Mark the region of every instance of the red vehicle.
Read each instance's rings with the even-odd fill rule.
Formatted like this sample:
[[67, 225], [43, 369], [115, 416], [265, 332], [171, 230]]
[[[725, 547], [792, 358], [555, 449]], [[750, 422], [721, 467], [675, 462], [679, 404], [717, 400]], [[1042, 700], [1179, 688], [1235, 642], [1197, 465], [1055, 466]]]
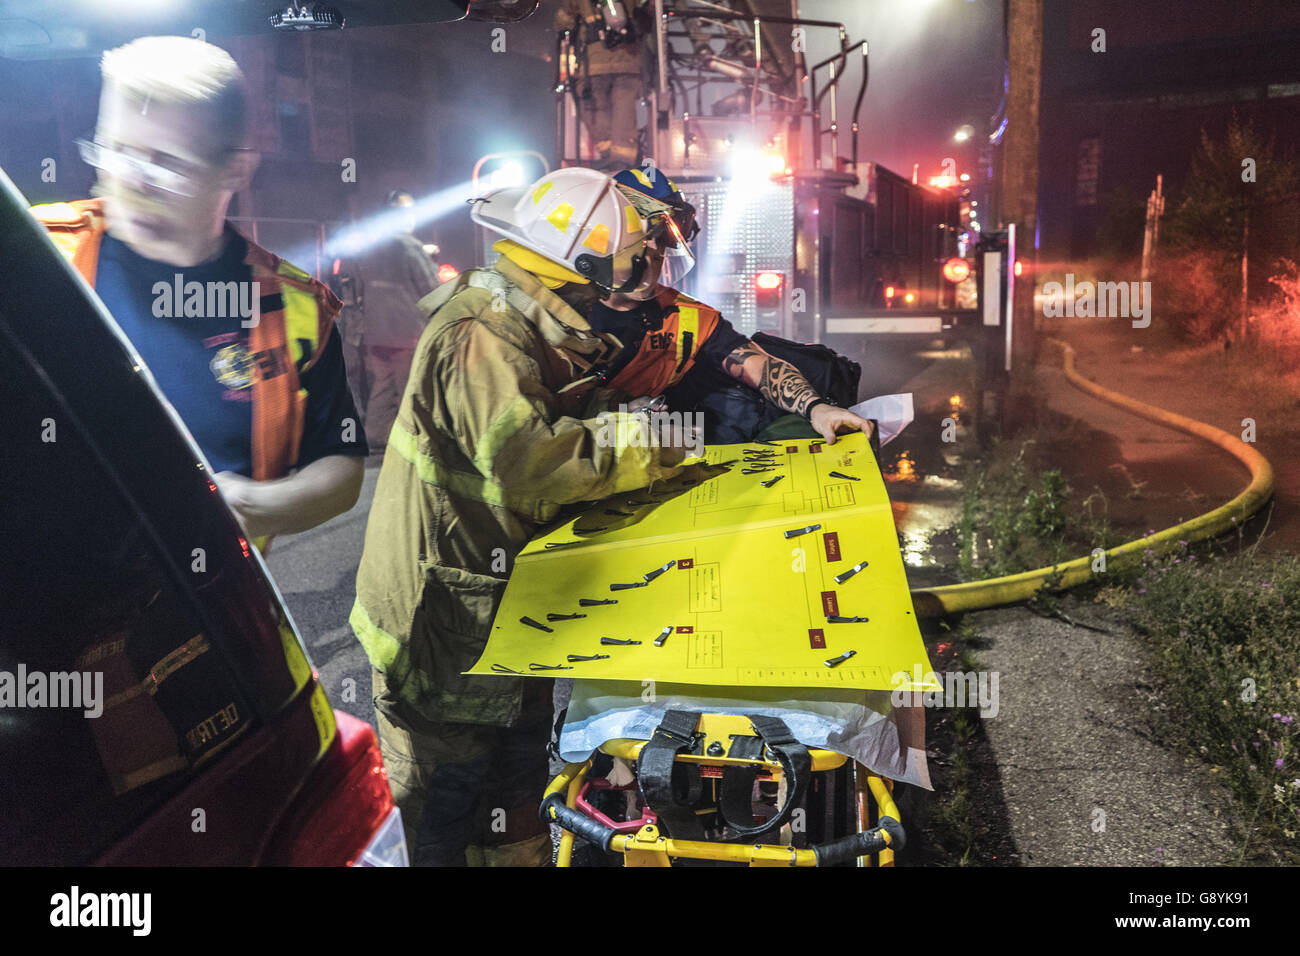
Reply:
[[118, 327], [27, 211], [26, 201], [0, 172], [0, 408], [4, 409], [3, 463], [0, 472], [0, 865], [406, 865], [405, 841], [372, 729], [360, 719], [332, 710], [279, 593], [214, 485], [200, 452]]

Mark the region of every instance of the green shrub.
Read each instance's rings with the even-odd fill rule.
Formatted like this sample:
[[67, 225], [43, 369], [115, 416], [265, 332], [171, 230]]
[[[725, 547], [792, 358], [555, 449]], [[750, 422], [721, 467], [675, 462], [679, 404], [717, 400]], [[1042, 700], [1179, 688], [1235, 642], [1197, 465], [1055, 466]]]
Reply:
[[1161, 686], [1161, 704], [1153, 712], [1159, 739], [1207, 760], [1240, 800], [1243, 811], [1243, 854], [1265, 845], [1300, 862], [1300, 734], [1295, 723], [1300, 716], [1300, 561], [1293, 557], [1262, 557], [1252, 554], [1208, 560], [1186, 547], [1160, 558], [1149, 552], [1135, 585], [1137, 624], [1147, 641]]

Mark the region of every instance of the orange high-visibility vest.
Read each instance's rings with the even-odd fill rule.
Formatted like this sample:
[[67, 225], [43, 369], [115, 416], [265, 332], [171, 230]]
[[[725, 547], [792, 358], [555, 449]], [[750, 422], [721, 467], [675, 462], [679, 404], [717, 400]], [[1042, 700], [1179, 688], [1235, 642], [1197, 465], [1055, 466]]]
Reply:
[[631, 361], [614, 376], [609, 385], [633, 396], [657, 396], [680, 381], [692, 367], [702, 345], [716, 328], [721, 317], [719, 312], [669, 287], [661, 287], [656, 296], [657, 303], [666, 310], [661, 328], [654, 331], [647, 331]]
[[[248, 239], [244, 263], [251, 267], [253, 280], [259, 284], [259, 322], [249, 329], [249, 352], [269, 357], [267, 361], [256, 363], [252, 388], [252, 426], [251, 445], [252, 477], [258, 481], [284, 477], [297, 460], [304, 427], [307, 392], [300, 387], [299, 372], [308, 370], [319, 358], [341, 306], [340, 300], [323, 284]], [[105, 226], [101, 200], [94, 199], [34, 206], [31, 211], [46, 228], [59, 249], [93, 289], [100, 245]]]

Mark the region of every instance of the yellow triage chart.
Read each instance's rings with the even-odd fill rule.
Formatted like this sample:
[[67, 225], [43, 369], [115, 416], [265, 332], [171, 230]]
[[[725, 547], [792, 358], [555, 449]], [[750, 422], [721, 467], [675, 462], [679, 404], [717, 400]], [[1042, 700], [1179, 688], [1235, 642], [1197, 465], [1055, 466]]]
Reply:
[[[865, 437], [859, 432], [830, 444], [806, 439], [709, 447], [702, 462], [646, 489], [610, 497], [530, 542], [518, 556], [484, 652], [469, 673], [655, 681], [705, 685], [925, 690], [934, 686], [913, 680], [932, 673], [911, 602], [891, 509], [879, 468]], [[601, 660], [570, 661], [569, 656], [609, 655]], [[866, 622], [836, 623], [830, 617], [867, 618]], [[831, 667], [826, 662], [850, 651], [856, 653]], [[580, 599], [618, 602], [581, 607]], [[816, 525], [816, 530], [787, 537], [785, 533]], [[603, 638], [640, 644], [602, 644]], [[910, 679], [896, 684], [892, 678], [901, 672]], [[585, 614], [555, 621], [547, 616]]]

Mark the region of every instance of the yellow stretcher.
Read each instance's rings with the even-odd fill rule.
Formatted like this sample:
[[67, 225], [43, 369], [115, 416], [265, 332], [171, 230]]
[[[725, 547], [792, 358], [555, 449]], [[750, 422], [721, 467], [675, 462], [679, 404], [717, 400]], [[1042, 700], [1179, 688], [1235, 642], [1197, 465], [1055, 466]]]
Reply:
[[[782, 825], [775, 842], [689, 840], [673, 838], [662, 830], [657, 815], [643, 806], [637, 818], [617, 820], [592, 804], [590, 773], [593, 761], [569, 764], [551, 783], [543, 796], [542, 817], [563, 827], [556, 866], [570, 867], [575, 834], [607, 853], [622, 854], [625, 866], [664, 867], [681, 860], [741, 865], [798, 867], [840, 865], [862, 860], [866, 865], [893, 866], [895, 852], [906, 844], [901, 818], [892, 796], [893, 781], [868, 773], [843, 755], [822, 749], [809, 749], [809, 771], [814, 779], [824, 781], [820, 789], [810, 782], [803, 792], [806, 801], [810, 790], [821, 789], [816, 817], [803, 806], [804, 816]], [[740, 735], [754, 734], [746, 718], [701, 713], [696, 726], [699, 753], [680, 753], [675, 760], [691, 773], [698, 772], [716, 785], [725, 772], [751, 766], [779, 790], [788, 783], [786, 765], [770, 758], [741, 760], [709, 755]], [[637, 762], [646, 746], [646, 741], [614, 740], [601, 747], [603, 754]], [[705, 818], [720, 814], [717, 790], [696, 813]], [[847, 830], [847, 835], [835, 837], [835, 830]]]
[[[709, 447], [704, 459], [665, 482], [600, 502], [536, 538], [519, 554], [484, 652], [469, 673], [665, 682], [724, 688], [764, 687], [920, 691], [936, 689], [912, 606], [890, 505], [876, 458], [864, 435], [854, 434], [831, 444], [805, 438]], [[559, 862], [567, 866], [573, 833], [623, 857], [627, 865], [666, 865], [674, 859], [773, 865], [828, 865], [870, 856], [888, 866], [904, 835], [888, 781], [832, 751], [804, 747], [768, 715], [743, 716], [679, 712], [648, 741], [610, 740], [586, 763], [569, 765], [547, 790], [542, 815], [567, 830]], [[635, 766], [639, 799], [628, 784], [614, 797], [592, 766], [615, 758]]]

